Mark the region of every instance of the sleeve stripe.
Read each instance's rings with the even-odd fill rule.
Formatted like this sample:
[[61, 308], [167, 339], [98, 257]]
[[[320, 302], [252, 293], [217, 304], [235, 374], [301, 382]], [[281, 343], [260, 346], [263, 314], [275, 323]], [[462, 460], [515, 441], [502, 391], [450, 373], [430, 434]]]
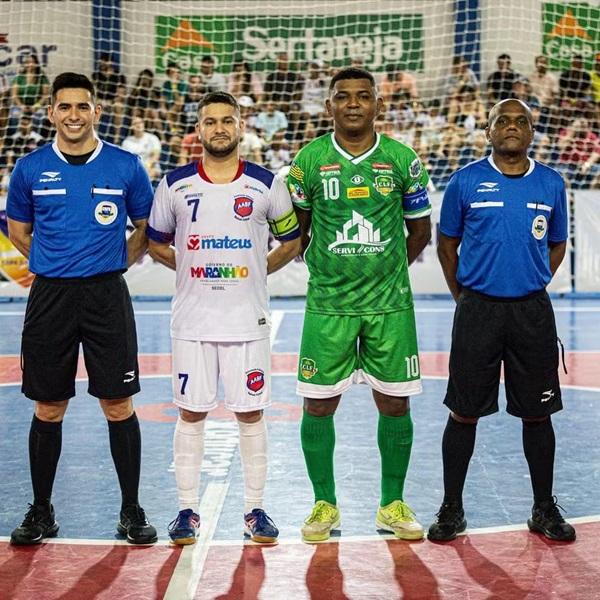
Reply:
[[174, 239], [174, 233], [169, 233], [161, 232], [152, 228], [149, 224], [146, 228], [146, 234], [148, 238], [158, 243], [171, 243]]
[[411, 219], [417, 219], [428, 216], [432, 213], [432, 208], [433, 207], [429, 206], [419, 211], [409, 212], [404, 211], [404, 219], [410, 220]]

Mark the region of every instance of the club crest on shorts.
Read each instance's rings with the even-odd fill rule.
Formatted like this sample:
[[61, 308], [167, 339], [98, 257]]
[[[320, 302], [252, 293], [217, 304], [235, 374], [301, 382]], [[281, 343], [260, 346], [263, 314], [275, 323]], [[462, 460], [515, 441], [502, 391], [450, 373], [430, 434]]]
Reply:
[[532, 223], [532, 228], [531, 230], [534, 237], [538, 240], [543, 239], [546, 234], [547, 230], [547, 218], [543, 215], [537, 215], [534, 219]]
[[100, 201], [96, 206], [94, 210], [94, 214], [96, 221], [102, 225], [108, 225], [114, 222], [118, 215], [118, 208], [116, 204], [112, 202], [108, 201]]
[[237, 196], [234, 200], [234, 204], [233, 209], [237, 220], [248, 220], [253, 211], [253, 199], [247, 196]]
[[260, 369], [254, 369], [246, 373], [247, 378], [246, 381], [246, 386], [249, 391], [250, 395], [259, 395], [262, 391], [264, 387], [265, 383], [265, 379], [264, 372]]
[[300, 373], [304, 379], [311, 379], [318, 371], [316, 364], [314, 360], [310, 358], [302, 357], [300, 361]]

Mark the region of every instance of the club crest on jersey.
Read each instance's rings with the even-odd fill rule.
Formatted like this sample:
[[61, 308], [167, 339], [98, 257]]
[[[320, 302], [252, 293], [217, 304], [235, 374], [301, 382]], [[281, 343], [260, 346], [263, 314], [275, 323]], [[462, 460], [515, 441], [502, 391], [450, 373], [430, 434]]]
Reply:
[[394, 182], [392, 177], [387, 175], [379, 175], [375, 177], [374, 186], [377, 191], [384, 196], [389, 195], [393, 191], [394, 187]]
[[318, 369], [314, 360], [310, 358], [302, 357], [300, 361], [300, 373], [304, 379], [310, 379], [318, 373]]
[[421, 162], [419, 158], [415, 158], [411, 163], [409, 167], [409, 173], [411, 177], [411, 178], [416, 179], [421, 174], [422, 168]]
[[546, 234], [547, 230], [547, 218], [543, 215], [537, 215], [534, 219], [532, 223], [532, 233], [534, 237], [538, 240], [543, 239]]
[[118, 208], [116, 204], [112, 202], [106, 201], [102, 201], [97, 204], [94, 210], [94, 214], [96, 221], [102, 225], [108, 225], [114, 222], [118, 215]]
[[236, 196], [234, 199], [234, 204], [233, 209], [235, 214], [235, 218], [239, 220], [248, 220], [253, 211], [253, 199], [247, 196]]
[[192, 251], [196, 251], [200, 249], [200, 236], [197, 234], [192, 234], [188, 236], [187, 247], [187, 249]]
[[263, 389], [265, 385], [265, 380], [264, 371], [260, 369], [256, 369], [246, 372], [247, 379], [246, 380], [246, 386], [248, 390], [251, 395], [257, 395], [261, 394]]

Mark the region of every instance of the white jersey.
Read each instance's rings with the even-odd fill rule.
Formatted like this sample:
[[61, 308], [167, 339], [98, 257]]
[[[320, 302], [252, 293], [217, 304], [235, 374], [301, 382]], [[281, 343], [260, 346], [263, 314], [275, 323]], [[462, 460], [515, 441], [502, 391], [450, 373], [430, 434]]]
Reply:
[[176, 169], [163, 177], [156, 191], [148, 228], [149, 238], [160, 243], [174, 242], [176, 257], [176, 289], [172, 305], [171, 334], [174, 338], [201, 341], [249, 341], [269, 337], [270, 331], [266, 278], [269, 228], [280, 241], [299, 237], [299, 227], [285, 182], [255, 163], [240, 161], [240, 168], [233, 182], [222, 184], [211, 183], [200, 163], [195, 162]]

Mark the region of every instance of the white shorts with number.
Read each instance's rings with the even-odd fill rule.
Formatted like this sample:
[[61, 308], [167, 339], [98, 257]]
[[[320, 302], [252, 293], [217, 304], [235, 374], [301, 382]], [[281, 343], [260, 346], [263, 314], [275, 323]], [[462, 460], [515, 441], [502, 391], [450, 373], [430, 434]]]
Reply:
[[209, 412], [218, 406], [217, 397], [218, 383], [219, 377], [223, 384], [225, 397], [224, 402], [226, 408], [234, 412], [247, 412], [264, 409], [270, 405], [270, 338], [244, 342], [216, 342], [196, 341], [172, 339], [173, 383], [174, 402], [178, 407], [195, 412]]

